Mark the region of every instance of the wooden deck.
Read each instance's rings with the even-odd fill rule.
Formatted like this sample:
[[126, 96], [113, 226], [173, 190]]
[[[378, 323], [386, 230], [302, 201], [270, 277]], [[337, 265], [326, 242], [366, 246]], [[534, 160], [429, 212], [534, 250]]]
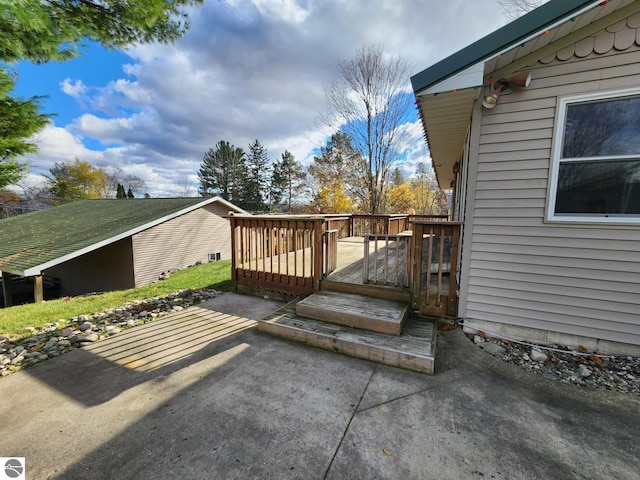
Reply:
[[405, 322], [402, 332], [399, 336], [379, 333], [297, 316], [296, 311], [297, 301], [293, 301], [263, 320], [258, 321], [258, 330], [298, 342], [359, 358], [428, 374], [433, 374], [437, 334], [435, 323], [424, 317], [418, 316], [409, 316]]

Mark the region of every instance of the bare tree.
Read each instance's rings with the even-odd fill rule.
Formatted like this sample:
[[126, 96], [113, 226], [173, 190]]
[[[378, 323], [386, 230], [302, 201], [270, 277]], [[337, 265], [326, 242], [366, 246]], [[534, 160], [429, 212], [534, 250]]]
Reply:
[[514, 20], [519, 17], [547, 2], [549, 0], [497, 0], [499, 5], [501, 6], [504, 11], [506, 15], [510, 20]]
[[130, 188], [134, 195], [141, 195], [146, 187], [145, 181], [135, 175], [125, 174], [121, 167], [110, 167], [102, 168], [107, 177], [107, 182], [101, 194], [102, 198], [115, 198], [118, 184], [121, 184], [126, 193]]
[[329, 109], [323, 119], [329, 125], [337, 123], [341, 125], [340, 132], [346, 134], [351, 140], [354, 149], [364, 157], [367, 169], [363, 172], [366, 196], [366, 201], [363, 208], [371, 213], [378, 213], [382, 207], [382, 202], [387, 186], [389, 173], [401, 158], [401, 147], [407, 137], [407, 130], [401, 127], [410, 120], [412, 100], [408, 83], [410, 65], [398, 56], [384, 57], [382, 46], [366, 45], [357, 51], [354, 59], [338, 62], [339, 78], [325, 92]]
[[177, 188], [177, 194], [176, 192], [177, 197], [181, 197], [185, 198], [192, 197], [196, 196], [197, 191], [190, 179], [188, 175], [181, 175], [177, 180], [175, 184]]

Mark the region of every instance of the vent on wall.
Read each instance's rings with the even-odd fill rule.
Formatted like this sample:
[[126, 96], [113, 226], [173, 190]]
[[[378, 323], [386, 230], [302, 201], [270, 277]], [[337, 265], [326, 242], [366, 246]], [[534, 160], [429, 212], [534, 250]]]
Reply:
[[215, 252], [217, 253], [210, 253], [208, 254], [208, 258], [209, 262], [214, 261], [219, 261], [221, 258], [221, 253], [219, 252]]

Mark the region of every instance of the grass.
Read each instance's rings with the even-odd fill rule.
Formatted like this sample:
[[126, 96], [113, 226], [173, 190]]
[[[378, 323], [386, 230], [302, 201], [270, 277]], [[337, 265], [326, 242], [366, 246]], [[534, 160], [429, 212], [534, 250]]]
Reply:
[[74, 316], [93, 313], [121, 306], [129, 302], [140, 301], [166, 296], [180, 290], [206, 288], [210, 288], [220, 291], [227, 291], [231, 289], [231, 261], [218, 261], [191, 267], [174, 273], [169, 278], [147, 286], [132, 289], [108, 292], [95, 295], [56, 299], [36, 304], [26, 304], [0, 309], [0, 333], [22, 335], [25, 327], [31, 326], [35, 327], [62, 319], [66, 320]]

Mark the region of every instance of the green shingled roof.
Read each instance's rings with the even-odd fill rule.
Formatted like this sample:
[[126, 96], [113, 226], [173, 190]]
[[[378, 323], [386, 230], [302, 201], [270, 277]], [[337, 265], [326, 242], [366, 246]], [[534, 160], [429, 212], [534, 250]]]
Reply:
[[227, 202], [217, 197], [211, 198], [124, 199], [112, 200], [84, 200], [27, 214], [0, 220], [0, 271], [28, 276], [40, 273], [40, 270], [62, 262], [66, 258], [71, 258], [116, 241], [172, 218], [215, 201], [221, 201], [232, 210], [242, 211]]

